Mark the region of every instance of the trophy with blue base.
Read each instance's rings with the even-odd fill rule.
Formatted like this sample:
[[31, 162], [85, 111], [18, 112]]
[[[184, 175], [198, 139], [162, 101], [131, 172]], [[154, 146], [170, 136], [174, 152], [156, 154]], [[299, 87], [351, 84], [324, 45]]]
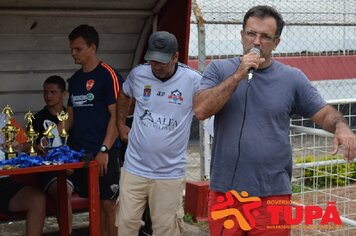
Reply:
[[41, 144], [42, 146], [46, 151], [46, 152], [50, 151], [53, 147], [55, 136], [53, 133], [53, 130], [57, 128], [57, 125], [54, 123], [50, 123], [47, 128], [44, 130], [42, 134], [45, 141], [41, 140]]

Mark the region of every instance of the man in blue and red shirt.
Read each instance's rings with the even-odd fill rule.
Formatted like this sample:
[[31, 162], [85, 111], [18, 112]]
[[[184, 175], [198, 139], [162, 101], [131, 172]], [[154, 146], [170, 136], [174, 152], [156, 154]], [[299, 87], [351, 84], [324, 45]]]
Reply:
[[[73, 30], [68, 37], [70, 42], [71, 54], [75, 63], [82, 66], [68, 81], [69, 85], [69, 96], [67, 109], [69, 117], [67, 122], [70, 133], [71, 144], [73, 149], [84, 149], [88, 154], [92, 154], [99, 163], [100, 173], [100, 177], [101, 221], [101, 229], [102, 235], [117, 235], [117, 229], [114, 224], [116, 208], [116, 199], [119, 193], [119, 180], [120, 174], [118, 158], [118, 153], [120, 145], [118, 138], [118, 134], [115, 123], [115, 108], [116, 100], [119, 90], [119, 84], [118, 80], [119, 76], [111, 66], [99, 60], [96, 54], [99, 44], [99, 37], [97, 32], [94, 27], [87, 25], [80, 25]], [[83, 196], [87, 196], [87, 183], [85, 177], [82, 180], [76, 172], [75, 177], [79, 192]]]

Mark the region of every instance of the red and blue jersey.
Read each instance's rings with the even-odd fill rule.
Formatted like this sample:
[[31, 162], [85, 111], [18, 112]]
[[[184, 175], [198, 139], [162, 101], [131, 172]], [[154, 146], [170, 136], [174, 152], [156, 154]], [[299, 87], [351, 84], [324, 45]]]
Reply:
[[[74, 149], [84, 149], [86, 152], [97, 153], [105, 137], [108, 123], [110, 118], [110, 113], [108, 109], [109, 105], [115, 104], [119, 91], [119, 80], [121, 77], [113, 68], [104, 62], [100, 62], [98, 66], [93, 71], [85, 72], [81, 69], [76, 72], [68, 81], [69, 85], [69, 93], [68, 106], [73, 107], [73, 124], [70, 132], [71, 143]], [[119, 146], [119, 140], [117, 140], [112, 147]]]

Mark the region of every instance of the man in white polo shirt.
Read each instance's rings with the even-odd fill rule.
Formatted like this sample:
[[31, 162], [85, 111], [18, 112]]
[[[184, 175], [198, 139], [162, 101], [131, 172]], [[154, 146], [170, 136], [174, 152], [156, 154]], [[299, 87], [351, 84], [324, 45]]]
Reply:
[[[125, 156], [125, 160], [120, 179], [120, 192], [119, 196], [120, 206], [116, 221], [118, 225], [120, 236], [130, 236], [137, 235], [141, 224], [141, 216], [147, 204], [149, 205], [152, 222], [153, 235], [166, 236], [174, 236], [180, 234], [179, 220], [176, 214], [181, 206], [182, 192], [186, 166], [186, 150], [189, 138], [190, 128], [193, 115], [192, 100], [199, 86], [201, 75], [187, 66], [178, 62], [178, 43], [174, 35], [164, 31], [160, 31], [152, 34], [149, 39], [147, 51], [145, 57], [148, 63], [137, 66], [129, 74], [121, 89], [117, 103], [117, 124], [121, 140], [128, 141], [128, 145]], [[130, 130], [125, 123], [129, 108], [129, 102], [132, 97], [135, 101], [134, 120]]]

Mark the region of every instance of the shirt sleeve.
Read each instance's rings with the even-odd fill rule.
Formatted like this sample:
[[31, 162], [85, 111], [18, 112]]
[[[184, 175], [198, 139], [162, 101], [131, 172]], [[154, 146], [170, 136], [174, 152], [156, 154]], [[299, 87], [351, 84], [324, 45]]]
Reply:
[[107, 91], [106, 102], [107, 105], [115, 104], [117, 99], [120, 87], [119, 86], [119, 75], [117, 72], [117, 70], [115, 70], [111, 67], [105, 63], [102, 63], [102, 65], [106, 70], [107, 73], [106, 74], [107, 79], [105, 85], [105, 91]]
[[130, 72], [122, 86], [124, 94], [129, 97], [133, 97], [134, 96], [133, 91], [133, 86], [135, 74], [135, 70], [137, 69], [135, 69]]
[[301, 75], [298, 81], [296, 93], [296, 102], [295, 113], [302, 116], [307, 117], [311, 117], [327, 104], [327, 102], [325, 101], [317, 90], [303, 73], [301, 73]]

